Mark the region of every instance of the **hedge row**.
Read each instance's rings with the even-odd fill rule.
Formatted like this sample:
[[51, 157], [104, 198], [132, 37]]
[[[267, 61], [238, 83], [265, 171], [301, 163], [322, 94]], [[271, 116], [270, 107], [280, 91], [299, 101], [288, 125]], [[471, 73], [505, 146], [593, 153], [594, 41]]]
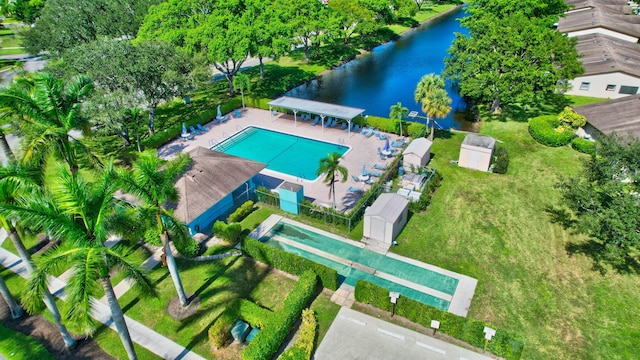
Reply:
[[571, 147], [577, 151], [591, 155], [595, 155], [595, 142], [577, 137], [571, 140]]
[[574, 136], [573, 132], [568, 130], [562, 131], [557, 131], [561, 124], [561, 123], [557, 116], [553, 115], [546, 115], [530, 119], [529, 122], [528, 129], [531, 136], [538, 142], [544, 145], [554, 147], [563, 146], [568, 144]]
[[[487, 324], [449, 313], [408, 298], [402, 295], [397, 301], [395, 308], [396, 314], [429, 328], [432, 319], [440, 321], [439, 331], [477, 347], [482, 348], [486, 345], [483, 330]], [[521, 359], [524, 347], [524, 340], [521, 336], [497, 329], [496, 334], [489, 343], [487, 350], [505, 359]], [[355, 288], [355, 300], [390, 312], [389, 290], [359, 279]]]
[[505, 148], [501, 147], [503, 146], [496, 145], [494, 152], [494, 162], [493, 173], [501, 174], [505, 174], [507, 172], [509, 163], [509, 156]]
[[242, 227], [240, 223], [225, 224], [227, 223], [219, 220], [214, 223], [212, 228], [213, 234], [231, 244], [236, 244], [239, 238], [242, 233]]
[[[152, 136], [141, 141], [142, 146], [146, 149], [157, 148], [169, 142], [170, 141], [178, 138], [182, 132], [182, 123], [178, 123], [162, 131], [157, 132]], [[198, 123], [203, 125], [214, 119], [217, 115], [217, 107], [200, 112], [198, 115], [184, 121], [184, 122], [188, 129], [189, 126], [194, 126]], [[233, 98], [221, 105], [221, 112], [224, 114], [228, 113], [242, 106], [241, 99]]]
[[284, 341], [295, 322], [300, 316], [303, 310], [315, 293], [318, 285], [318, 277], [313, 271], [309, 270], [302, 274], [292, 290], [284, 301], [282, 310], [274, 313], [272, 319], [266, 323], [264, 327], [260, 331], [243, 351], [242, 358], [246, 360], [263, 360], [271, 359]]
[[319, 277], [322, 286], [331, 290], [336, 290], [338, 287], [338, 275], [337, 271], [328, 267], [299, 256], [273, 247], [251, 238], [247, 237], [242, 241], [242, 251], [246, 254], [255, 259], [272, 267], [294, 275], [301, 275], [309, 270], [313, 271]]
[[229, 216], [227, 219], [228, 224], [229, 223], [240, 222], [254, 210], [254, 202], [250, 200], [248, 200], [239, 207], [231, 214]]
[[305, 309], [302, 313], [302, 322], [298, 331], [297, 337], [294, 345], [285, 351], [278, 359], [281, 360], [310, 360], [313, 352], [317, 330], [317, 320], [314, 311], [310, 309]]
[[[384, 132], [396, 134], [400, 135], [400, 129], [399, 122], [386, 118], [379, 117], [373, 116], [368, 116], [366, 119], [366, 125], [376, 128]], [[414, 138], [422, 136], [425, 132], [426, 128], [424, 124], [417, 122], [402, 121], [402, 136], [409, 136]]]

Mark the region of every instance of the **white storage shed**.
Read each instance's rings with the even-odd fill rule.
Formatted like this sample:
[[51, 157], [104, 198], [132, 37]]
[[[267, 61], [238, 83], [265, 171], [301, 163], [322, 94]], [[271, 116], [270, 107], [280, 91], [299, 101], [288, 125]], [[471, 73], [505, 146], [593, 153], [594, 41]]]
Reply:
[[411, 167], [420, 168], [428, 163], [430, 159], [430, 150], [432, 142], [426, 138], [420, 137], [412, 141], [403, 152], [403, 166], [407, 171], [411, 170]]
[[372, 205], [365, 210], [364, 219], [364, 230], [363, 234], [365, 238], [380, 241], [391, 244], [404, 227], [408, 219], [408, 210], [409, 200], [400, 195], [393, 193], [382, 193]]
[[487, 136], [483, 136], [475, 134], [468, 134], [463, 141], [461, 146], [458, 165], [466, 168], [484, 171], [487, 172], [490, 166], [496, 141], [494, 138]]

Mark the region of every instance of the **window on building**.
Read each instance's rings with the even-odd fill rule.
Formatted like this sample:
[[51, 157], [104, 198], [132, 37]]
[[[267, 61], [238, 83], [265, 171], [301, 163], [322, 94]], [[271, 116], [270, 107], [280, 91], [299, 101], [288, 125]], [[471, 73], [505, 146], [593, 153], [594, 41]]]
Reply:
[[608, 84], [606, 87], [606, 91], [615, 91], [616, 87], [616, 85], [612, 84]]
[[585, 91], [589, 90], [590, 83], [588, 82], [582, 82], [580, 88], [580, 90], [584, 90]]
[[638, 91], [639, 87], [635, 86], [626, 86], [622, 85], [620, 88], [619, 93], [622, 94], [636, 94]]

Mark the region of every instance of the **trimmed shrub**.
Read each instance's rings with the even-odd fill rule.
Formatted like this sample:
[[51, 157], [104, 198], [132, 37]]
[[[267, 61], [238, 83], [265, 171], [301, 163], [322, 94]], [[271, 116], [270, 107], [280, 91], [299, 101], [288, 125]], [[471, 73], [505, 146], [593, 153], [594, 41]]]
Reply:
[[582, 115], [575, 112], [571, 107], [568, 106], [559, 114], [558, 118], [565, 127], [573, 130], [583, 126], [586, 124], [586, 117]]
[[239, 238], [242, 233], [242, 228], [241, 224], [237, 223], [227, 224], [222, 221], [216, 221], [213, 226], [213, 233], [218, 237], [232, 244], [236, 244]]
[[595, 142], [577, 137], [576, 137], [572, 139], [571, 143], [571, 147], [577, 151], [591, 155], [595, 155]]
[[551, 115], [546, 115], [530, 119], [528, 129], [531, 136], [538, 142], [544, 145], [554, 147], [563, 146], [568, 144], [574, 136], [574, 134], [571, 130], [565, 129], [564, 131], [560, 130], [559, 131], [561, 123], [557, 116]]
[[[483, 329], [487, 324], [450, 313], [411, 299], [401, 295], [394, 309], [396, 314], [429, 328], [431, 320], [441, 321], [439, 331], [477, 347], [483, 348], [485, 344]], [[497, 329], [495, 337], [489, 342], [487, 350], [503, 358], [517, 360], [521, 358], [524, 347], [524, 339], [518, 335]], [[388, 296], [389, 290], [359, 279], [355, 288], [355, 300], [388, 311], [391, 307]]]
[[412, 138], [416, 138], [424, 136], [426, 133], [426, 128], [425, 124], [423, 124], [416, 122], [411, 122], [407, 127], [407, 131], [406, 135], [412, 137]]
[[425, 211], [430, 203], [433, 194], [440, 185], [441, 183], [441, 175], [437, 170], [433, 177], [429, 182], [427, 186], [421, 194], [420, 198], [416, 201], [411, 201], [409, 204], [409, 210], [415, 213]]
[[238, 315], [236, 316], [240, 318], [251, 325], [252, 327], [263, 328], [267, 323], [273, 319], [274, 313], [270, 310], [262, 307], [248, 300], [244, 299], [239, 299], [234, 305], [234, 312]]
[[233, 324], [237, 319], [237, 314], [233, 311], [224, 311], [216, 320], [213, 325], [209, 328], [208, 333], [209, 340], [211, 345], [218, 349], [225, 345], [231, 337], [231, 328]]
[[502, 146], [496, 145], [494, 152], [494, 162], [493, 173], [501, 174], [505, 174], [507, 172], [509, 163], [509, 157], [507, 151]]
[[278, 360], [308, 360], [310, 359], [305, 352], [305, 350], [299, 347], [293, 346], [286, 350], [282, 355], [278, 357]]
[[246, 236], [242, 242], [242, 251], [249, 256], [267, 265], [295, 275], [301, 275], [309, 270], [313, 271], [319, 277], [322, 286], [332, 290], [336, 290], [338, 286], [338, 275], [337, 271], [326, 266], [314, 262], [307, 259], [270, 246]]
[[248, 200], [239, 207], [228, 217], [227, 222], [229, 223], [240, 222], [254, 210], [254, 202], [250, 200]]
[[294, 323], [300, 316], [303, 309], [314, 295], [318, 284], [318, 277], [314, 272], [309, 270], [302, 274], [296, 284], [283, 303], [283, 308], [279, 312], [275, 313], [273, 319], [267, 323], [244, 350], [242, 356], [243, 359], [250, 360], [271, 359], [286, 338]]

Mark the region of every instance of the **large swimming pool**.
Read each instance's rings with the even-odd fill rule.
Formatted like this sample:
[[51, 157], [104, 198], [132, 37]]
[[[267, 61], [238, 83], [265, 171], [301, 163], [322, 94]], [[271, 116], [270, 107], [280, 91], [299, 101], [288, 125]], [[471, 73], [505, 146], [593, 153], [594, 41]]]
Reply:
[[449, 307], [453, 295], [459, 282], [456, 278], [361, 248], [343, 241], [286, 222], [280, 221], [260, 239], [267, 244], [301, 256], [335, 269], [347, 284], [355, 286], [357, 280], [362, 279], [394, 291], [400, 292], [402, 295], [446, 311]]
[[267, 164], [267, 169], [312, 181], [318, 177], [316, 173], [319, 166], [319, 160], [329, 153], [338, 152], [341, 156], [349, 150], [348, 146], [321, 141], [260, 128], [251, 126], [244, 129], [215, 145], [210, 149], [233, 155]]

